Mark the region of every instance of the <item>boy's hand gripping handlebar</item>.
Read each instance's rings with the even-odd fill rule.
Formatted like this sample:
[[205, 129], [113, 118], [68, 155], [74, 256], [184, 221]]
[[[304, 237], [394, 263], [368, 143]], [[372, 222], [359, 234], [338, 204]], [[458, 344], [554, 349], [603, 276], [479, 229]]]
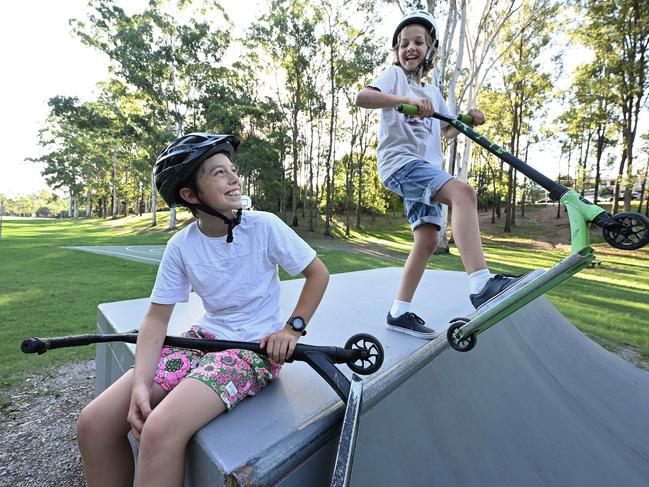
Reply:
[[[458, 120], [470, 126], [473, 122], [473, 116], [466, 114], [458, 114], [457, 117], [453, 117], [435, 112], [432, 116], [433, 117], [450, 123], [454, 120]], [[415, 116], [419, 115], [419, 108], [417, 105], [405, 104], [401, 104], [396, 107], [397, 111], [406, 115]]]

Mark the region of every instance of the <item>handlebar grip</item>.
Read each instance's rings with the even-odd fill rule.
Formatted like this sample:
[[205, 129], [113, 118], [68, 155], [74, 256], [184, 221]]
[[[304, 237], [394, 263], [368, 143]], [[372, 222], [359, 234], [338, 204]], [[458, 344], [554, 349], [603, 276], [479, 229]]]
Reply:
[[415, 105], [407, 104], [401, 104], [396, 107], [397, 111], [406, 115], [413, 116], [414, 116], [418, 115], [419, 111], [419, 107]]
[[[415, 105], [409, 104], [401, 104], [396, 107], [397, 111], [406, 115], [411, 116], [415, 116], [419, 114], [419, 107]], [[473, 124], [473, 116], [466, 114], [458, 114], [457, 118], [460, 122], [471, 125]], [[452, 120], [452, 117], [445, 115], [435, 113], [431, 116], [434, 118], [439, 118], [446, 121]]]
[[459, 113], [457, 119], [463, 123], [470, 125], [474, 124], [473, 123], [473, 118], [471, 115]]
[[33, 338], [25, 339], [21, 344], [21, 351], [24, 353], [36, 353], [40, 354], [44, 353], [48, 350], [48, 346], [47, 342], [41, 339], [36, 337], [31, 337]]

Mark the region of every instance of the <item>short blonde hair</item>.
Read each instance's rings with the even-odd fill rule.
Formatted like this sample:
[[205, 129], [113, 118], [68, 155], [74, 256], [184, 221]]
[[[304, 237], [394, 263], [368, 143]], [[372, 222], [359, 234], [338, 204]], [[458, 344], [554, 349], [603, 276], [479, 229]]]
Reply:
[[[405, 26], [399, 32], [397, 36], [397, 40], [396, 44], [392, 46], [393, 65], [401, 66], [399, 59], [398, 53], [403, 31], [408, 27], [412, 25], [419, 25], [425, 28], [425, 38], [428, 49], [433, 43], [432, 35], [426, 26], [422, 24], [417, 23], [413, 23]], [[433, 64], [432, 61], [422, 73], [422, 78], [428, 74], [433, 68]], [[432, 60], [436, 57], [434, 52]]]

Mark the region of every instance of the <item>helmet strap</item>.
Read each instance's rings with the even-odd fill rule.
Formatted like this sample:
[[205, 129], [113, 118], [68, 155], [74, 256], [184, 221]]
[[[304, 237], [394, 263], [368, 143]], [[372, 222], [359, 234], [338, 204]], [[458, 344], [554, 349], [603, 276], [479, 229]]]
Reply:
[[417, 68], [421, 70], [421, 74], [431, 65], [433, 56], [435, 51], [432, 44], [430, 46], [429, 45], [425, 54], [424, 59], [419, 68]]
[[202, 201], [198, 195], [198, 189], [194, 181], [190, 181], [186, 186], [190, 188], [200, 203], [190, 203], [181, 197], [184, 206], [200, 210], [210, 215], [222, 219], [227, 226], [228, 226], [226, 242], [230, 244], [233, 240], [233, 228], [240, 223], [242, 211], [243, 208], [239, 208], [234, 218], [229, 218], [206, 204]]
[[230, 244], [233, 240], [233, 229], [236, 225], [240, 224], [241, 220], [242, 208], [238, 209], [235, 218], [229, 218], [224, 215], [216, 210], [205, 204], [199, 199], [200, 203], [198, 204], [192, 204], [188, 206], [202, 211], [208, 214], [222, 219], [227, 226], [227, 235], [226, 242]]

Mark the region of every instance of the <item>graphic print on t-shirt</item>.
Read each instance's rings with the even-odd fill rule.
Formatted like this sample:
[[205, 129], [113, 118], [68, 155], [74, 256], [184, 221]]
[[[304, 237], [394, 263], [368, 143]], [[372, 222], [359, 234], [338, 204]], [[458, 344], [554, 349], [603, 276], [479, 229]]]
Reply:
[[418, 139], [425, 139], [432, 134], [432, 120], [428, 118], [423, 119], [417, 116], [413, 116], [402, 114], [405, 122], [410, 126], [413, 133]]

